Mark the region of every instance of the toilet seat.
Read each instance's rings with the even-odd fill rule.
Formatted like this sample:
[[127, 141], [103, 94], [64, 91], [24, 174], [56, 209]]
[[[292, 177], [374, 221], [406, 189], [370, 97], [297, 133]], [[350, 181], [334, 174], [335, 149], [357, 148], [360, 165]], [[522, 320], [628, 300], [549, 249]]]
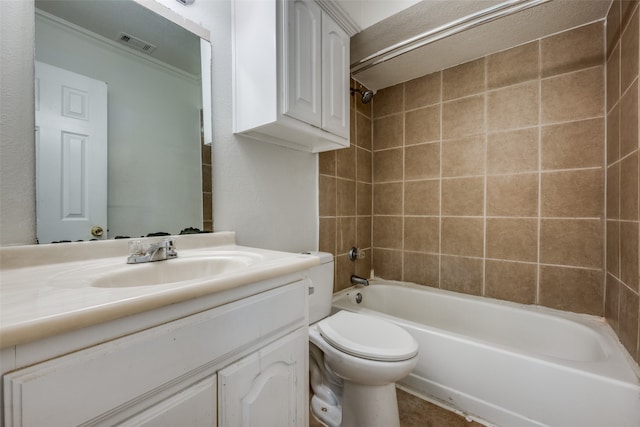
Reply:
[[415, 339], [406, 331], [393, 323], [373, 316], [345, 311], [341, 311], [321, 321], [317, 325], [321, 336], [334, 347], [350, 355], [374, 361], [403, 361], [414, 357], [418, 351], [418, 345]]

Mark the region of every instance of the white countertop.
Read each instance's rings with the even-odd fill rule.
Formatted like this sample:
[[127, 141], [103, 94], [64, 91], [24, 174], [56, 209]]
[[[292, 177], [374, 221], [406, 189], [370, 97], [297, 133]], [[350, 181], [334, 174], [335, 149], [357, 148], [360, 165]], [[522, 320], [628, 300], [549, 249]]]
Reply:
[[[234, 233], [227, 232], [185, 236], [173, 236], [180, 262], [193, 258], [201, 259], [213, 253], [243, 253], [256, 259], [246, 267], [213, 276], [172, 283], [143, 286], [117, 287], [97, 287], [88, 285], [89, 280], [97, 276], [139, 267], [140, 264], [127, 265], [128, 240], [7, 247], [0, 248], [0, 349], [63, 333], [188, 300], [235, 289], [254, 283], [305, 270], [318, 264], [318, 258], [313, 256], [236, 246]], [[238, 297], [232, 292], [227, 292], [229, 302]], [[166, 260], [151, 264], [167, 263], [163, 268], [176, 260]]]

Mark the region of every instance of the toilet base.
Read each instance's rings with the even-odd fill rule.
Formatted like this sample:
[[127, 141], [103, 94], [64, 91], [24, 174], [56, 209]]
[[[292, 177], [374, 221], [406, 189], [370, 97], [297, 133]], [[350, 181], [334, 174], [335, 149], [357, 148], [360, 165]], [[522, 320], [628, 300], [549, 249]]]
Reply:
[[340, 406], [328, 404], [317, 396], [314, 395], [311, 400], [310, 404], [312, 413], [328, 427], [341, 427], [342, 409]]
[[370, 386], [352, 383], [344, 379], [342, 410], [342, 422], [339, 427], [400, 427], [395, 383], [379, 386]]

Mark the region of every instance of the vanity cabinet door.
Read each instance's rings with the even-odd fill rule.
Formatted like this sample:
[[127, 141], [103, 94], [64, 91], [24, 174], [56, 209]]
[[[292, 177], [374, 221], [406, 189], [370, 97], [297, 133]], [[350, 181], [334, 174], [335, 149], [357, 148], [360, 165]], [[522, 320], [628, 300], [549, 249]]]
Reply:
[[216, 375], [212, 375], [207, 378], [186, 388], [185, 389], [124, 422], [116, 425], [120, 427], [172, 427], [179, 426], [202, 427], [217, 427], [217, 386]]
[[286, 95], [284, 109], [285, 114], [317, 127], [321, 126], [321, 50], [321, 9], [314, 1], [304, 0], [295, 0], [286, 2], [287, 14], [287, 27], [284, 57], [287, 62], [284, 81], [286, 88]]
[[308, 368], [308, 329], [301, 328], [285, 337], [278, 340], [255, 353], [227, 367], [219, 372], [219, 425], [227, 427], [286, 427], [303, 427], [308, 425], [308, 388], [307, 384]]

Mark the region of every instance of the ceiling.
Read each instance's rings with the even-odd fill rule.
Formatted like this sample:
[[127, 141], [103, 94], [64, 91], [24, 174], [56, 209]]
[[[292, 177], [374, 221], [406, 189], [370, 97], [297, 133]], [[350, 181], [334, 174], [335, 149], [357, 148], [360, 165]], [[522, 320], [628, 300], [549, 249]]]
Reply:
[[[157, 46], [155, 50], [148, 55], [153, 58], [182, 70], [194, 76], [200, 76], [200, 38], [176, 24], [131, 0], [35, 0], [36, 8], [90, 31], [112, 41], [117, 41], [120, 31]], [[122, 46], [125, 50], [130, 48]]]
[[[387, 87], [550, 35], [605, 18], [612, 0], [537, 0], [545, 2], [529, 8], [415, 48], [408, 48], [406, 52], [390, 58], [382, 52], [392, 46], [402, 44], [412, 38], [493, 7], [500, 7], [507, 3], [521, 6], [532, 0], [433, 0], [411, 1], [375, 0], [336, 0], [353, 21], [363, 29], [351, 38], [351, 54], [352, 76], [367, 87], [376, 90]], [[373, 58], [363, 66], [363, 59]]]

